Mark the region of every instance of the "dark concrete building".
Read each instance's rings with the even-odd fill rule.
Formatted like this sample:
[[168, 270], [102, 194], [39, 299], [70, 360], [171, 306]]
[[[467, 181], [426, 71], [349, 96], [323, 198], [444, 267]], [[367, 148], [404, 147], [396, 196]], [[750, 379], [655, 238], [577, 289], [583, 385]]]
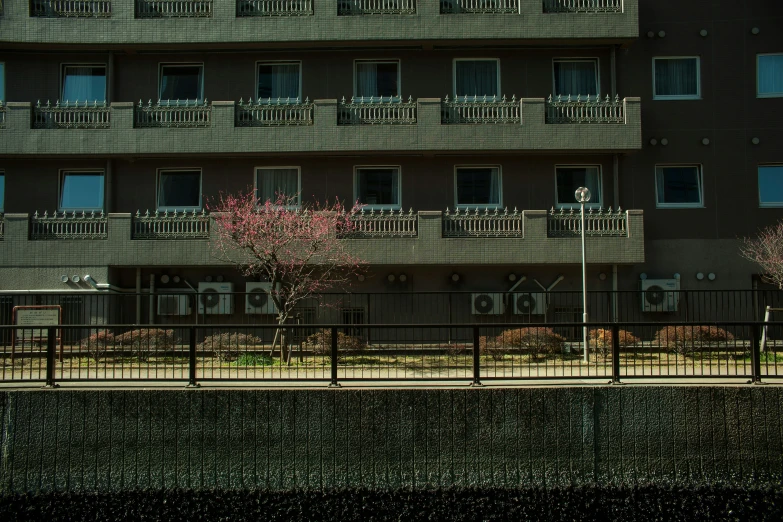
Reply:
[[[356, 292], [448, 291], [538, 293], [562, 276], [556, 290], [581, 289], [581, 249], [575, 188], [591, 189], [587, 231], [587, 289], [639, 292], [638, 311], [647, 316], [674, 311], [676, 300], [645, 301], [644, 291], [655, 285], [672, 290], [750, 289], [757, 269], [739, 256], [738, 241], [783, 216], [783, 3], [771, 0], [249, 0], [0, 0], [0, 172], [3, 218], [0, 248], [0, 291], [103, 292], [154, 286], [157, 293], [187, 291], [198, 283], [221, 281], [244, 293], [247, 281], [210, 255], [210, 221], [204, 202], [220, 193], [256, 188], [264, 199], [278, 190], [300, 193], [303, 201], [337, 198], [365, 204], [365, 234], [345, 240], [369, 265], [368, 276], [353, 287]], [[546, 304], [526, 310], [511, 298], [482, 311], [467, 303], [466, 316], [545, 316]], [[245, 308], [239, 302], [231, 312], [239, 318]]]

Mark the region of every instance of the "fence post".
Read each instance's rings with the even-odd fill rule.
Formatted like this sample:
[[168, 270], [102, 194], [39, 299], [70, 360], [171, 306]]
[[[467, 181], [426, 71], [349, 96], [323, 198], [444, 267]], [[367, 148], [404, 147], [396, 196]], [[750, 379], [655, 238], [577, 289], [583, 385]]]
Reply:
[[480, 347], [479, 326], [473, 326], [473, 381], [470, 386], [482, 386], [480, 379]]
[[332, 326], [331, 329], [331, 346], [330, 350], [331, 358], [331, 381], [328, 387], [340, 387], [340, 385], [337, 381], [337, 362], [338, 342], [337, 327]]
[[615, 322], [612, 326], [612, 344], [611, 348], [612, 358], [612, 384], [621, 384], [620, 379], [620, 362], [619, 358], [620, 354], [619, 329], [619, 325]]
[[761, 384], [761, 372], [760, 349], [760, 329], [758, 323], [754, 323], [752, 327], [752, 338], [751, 361], [751, 381], [748, 383], [755, 384]]
[[192, 388], [201, 386], [196, 381], [196, 363], [197, 365], [196, 356], [196, 327], [192, 326], [189, 329], [189, 381], [187, 387]]
[[48, 328], [46, 358], [46, 379], [45, 388], [55, 388], [59, 386], [55, 382], [55, 360], [57, 340], [56, 335], [56, 328]]

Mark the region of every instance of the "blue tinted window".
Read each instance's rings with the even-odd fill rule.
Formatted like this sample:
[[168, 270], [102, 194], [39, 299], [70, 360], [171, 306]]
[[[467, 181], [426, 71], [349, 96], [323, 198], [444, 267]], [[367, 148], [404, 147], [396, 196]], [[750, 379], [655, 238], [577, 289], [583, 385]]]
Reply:
[[774, 166], [761, 166], [758, 168], [759, 200], [761, 206], [783, 206], [783, 165], [776, 165]]
[[0, 101], [6, 102], [5, 93], [5, 82], [4, 63], [0, 63]]
[[102, 172], [63, 172], [60, 196], [60, 210], [67, 211], [83, 211], [102, 210], [104, 198], [104, 177]]
[[4, 212], [4, 203], [5, 183], [5, 179], [4, 174], [0, 174], [0, 212]]
[[102, 66], [64, 66], [63, 71], [63, 89], [61, 99], [65, 101], [73, 102], [77, 101], [98, 102], [104, 102], [106, 98], [106, 69]]

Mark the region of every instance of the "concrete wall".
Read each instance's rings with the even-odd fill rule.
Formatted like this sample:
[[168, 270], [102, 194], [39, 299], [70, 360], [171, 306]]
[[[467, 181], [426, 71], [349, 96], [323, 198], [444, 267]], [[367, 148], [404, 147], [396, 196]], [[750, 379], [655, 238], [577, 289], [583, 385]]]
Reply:
[[778, 387], [625, 387], [437, 390], [95, 391], [13, 391], [0, 394], [0, 411], [3, 421], [0, 481], [3, 492], [118, 490], [174, 488], [256, 488], [279, 490], [360, 487], [375, 489], [401, 488], [554, 486], [590, 483], [609, 484], [707, 484], [716, 483], [777, 485], [783, 477], [782, 389]]

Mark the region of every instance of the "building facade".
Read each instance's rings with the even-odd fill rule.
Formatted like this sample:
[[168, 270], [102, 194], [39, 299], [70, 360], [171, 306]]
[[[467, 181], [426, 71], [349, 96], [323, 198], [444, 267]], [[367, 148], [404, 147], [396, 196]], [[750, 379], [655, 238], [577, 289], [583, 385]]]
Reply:
[[[629, 0], [3, 0], [0, 5], [0, 167], [3, 218], [0, 248], [0, 292], [102, 293], [148, 289], [155, 293], [188, 292], [201, 282], [222, 280], [243, 293], [246, 282], [233, 267], [222, 266], [211, 252], [209, 201], [222, 193], [256, 189], [263, 199], [279, 190], [299, 194], [303, 202], [336, 198], [365, 205], [358, 232], [345, 240], [368, 265], [367, 275], [350, 290], [375, 293], [458, 291], [479, 293], [581, 290], [581, 245], [576, 187], [590, 188], [586, 233], [588, 290], [639, 292], [641, 318], [659, 316], [670, 305], [655, 295], [645, 311], [645, 281], [661, 281], [678, 290], [751, 290], [757, 269], [739, 256], [739, 241], [783, 216], [783, 4], [773, 0], [690, 2]], [[523, 311], [508, 300], [489, 315], [510, 316]], [[155, 317], [158, 302], [145, 302], [144, 316]], [[525, 313], [536, 317], [553, 311], [539, 308]]]

